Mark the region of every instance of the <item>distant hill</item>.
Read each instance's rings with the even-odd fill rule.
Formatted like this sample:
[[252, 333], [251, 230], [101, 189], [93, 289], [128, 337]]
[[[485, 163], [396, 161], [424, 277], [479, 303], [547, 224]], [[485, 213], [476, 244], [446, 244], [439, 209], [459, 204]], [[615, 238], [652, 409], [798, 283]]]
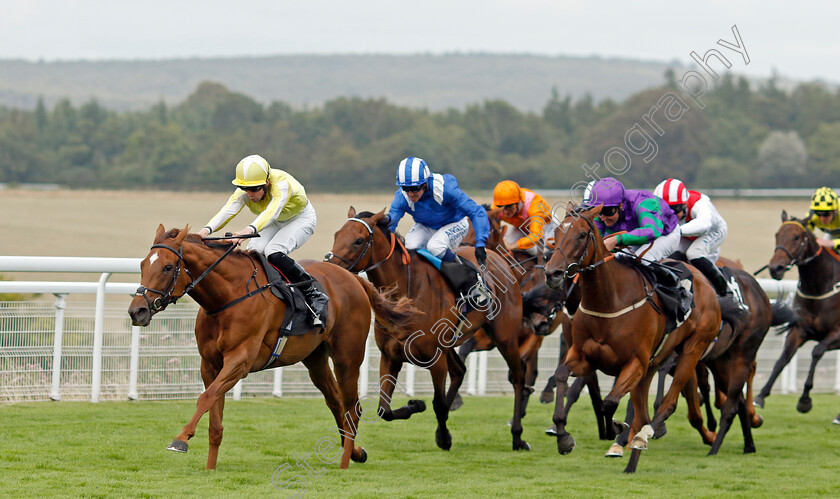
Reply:
[[245, 94], [265, 104], [281, 99], [296, 108], [313, 107], [338, 96], [383, 97], [393, 104], [436, 111], [452, 107], [459, 108], [488, 99], [503, 99], [524, 110], [541, 111], [555, 86], [561, 96], [568, 95], [578, 98], [588, 93], [597, 101], [607, 98], [620, 100], [643, 89], [662, 84], [665, 71], [670, 67], [679, 75], [686, 69], [677, 64], [634, 60], [527, 55], [451, 54], [445, 55], [310, 55], [236, 58], [119, 61], [33, 62], [0, 59], [0, 104], [13, 108], [33, 109], [41, 96], [49, 108], [60, 98], [69, 98], [76, 106], [95, 97], [100, 104], [115, 110], [142, 110], [162, 100], [169, 104], [179, 103], [206, 80], [219, 82], [233, 91]]

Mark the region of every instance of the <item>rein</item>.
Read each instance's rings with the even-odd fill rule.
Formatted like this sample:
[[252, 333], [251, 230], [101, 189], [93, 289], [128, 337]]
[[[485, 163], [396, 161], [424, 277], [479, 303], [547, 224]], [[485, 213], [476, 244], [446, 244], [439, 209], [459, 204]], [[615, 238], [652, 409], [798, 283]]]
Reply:
[[[170, 304], [176, 303], [179, 299], [188, 294], [226, 257], [236, 248], [237, 244], [231, 244], [220, 257], [203, 272], [198, 278], [194, 278], [190, 272], [184, 264], [183, 253], [183, 244], [178, 250], [163, 244], [155, 244], [149, 249], [163, 248], [173, 252], [179, 257], [176, 266], [176, 270], [165, 291], [139, 286], [133, 296], [143, 296], [153, 314], [162, 311]], [[269, 288], [273, 284], [267, 284], [238, 298], [216, 310], [208, 313], [208, 315], [213, 315], [233, 306], [244, 300]], [[180, 276], [180, 272], [182, 267], [191, 280], [180, 296], [172, 296]], [[254, 271], [247, 283], [256, 279], [258, 269], [251, 259]], [[162, 296], [153, 300], [148, 299], [147, 290], [156, 293]], [[248, 285], [246, 282], [246, 290]]]

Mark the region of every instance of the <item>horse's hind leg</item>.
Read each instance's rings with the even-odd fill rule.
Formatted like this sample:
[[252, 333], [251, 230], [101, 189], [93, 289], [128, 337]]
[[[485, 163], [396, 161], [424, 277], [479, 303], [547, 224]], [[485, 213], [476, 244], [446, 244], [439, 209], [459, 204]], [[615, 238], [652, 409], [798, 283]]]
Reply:
[[525, 441], [520, 438], [523, 431], [521, 422], [522, 414], [522, 406], [525, 398], [524, 379], [524, 370], [517, 343], [516, 338], [512, 338], [505, 343], [497, 343], [497, 347], [504, 358], [510, 370], [511, 382], [513, 386], [515, 399], [514, 404], [514, 412], [511, 427], [511, 431], [513, 438], [513, 450], [530, 450], [530, 445]]
[[802, 413], [806, 413], [810, 411], [812, 407], [812, 402], [810, 396], [810, 392], [813, 387], [816, 365], [827, 351], [840, 348], [840, 330], [834, 330], [832, 333], [817, 344], [812, 351], [812, 359], [808, 375], [804, 386], [803, 393], [797, 405], [797, 410]]
[[[717, 426], [717, 422], [714, 414], [713, 407], [717, 407], [717, 403], [713, 405], [710, 399], [711, 395], [711, 386], [709, 382], [709, 369], [703, 364], [698, 364], [696, 370], [698, 385], [702, 398], [700, 402], [705, 408], [708, 430], [714, 432]], [[715, 400], [720, 399], [717, 395], [718, 391], [716, 381], [716, 395]]]
[[566, 405], [566, 392], [568, 388], [567, 382], [570, 372], [569, 368], [561, 362], [557, 366], [554, 377], [557, 391], [557, 395], [555, 399], [555, 409], [553, 415], [553, 421], [555, 429], [554, 433], [557, 439], [558, 452], [562, 455], [570, 453], [574, 448], [576, 444], [574, 438], [566, 431], [565, 426], [568, 415], [568, 409]]
[[[681, 391], [683, 396], [686, 400], [688, 411], [688, 418], [691, 425], [697, 430], [705, 444], [711, 445], [715, 442], [716, 435], [705, 427], [698, 394], [698, 384], [697, 373], [696, 369], [694, 375], [686, 382]], [[707, 408], [711, 406], [711, 401], [706, 399]]]
[[399, 357], [399, 353], [392, 352], [386, 347], [382, 352], [380, 359], [380, 389], [379, 412], [384, 420], [389, 421], [400, 419], [408, 419], [415, 413], [426, 411], [426, 404], [421, 400], [409, 400], [407, 405], [392, 411], [391, 404], [393, 393], [398, 383], [397, 378], [402, 366], [402, 361]]
[[451, 435], [446, 424], [448, 419], [449, 407], [445, 393], [446, 388], [445, 386], [447, 371], [447, 366], [446, 357], [441, 357], [435, 364], [430, 367], [434, 390], [433, 402], [433, 406], [438, 425], [436, 431], [436, 443], [438, 447], [444, 450], [450, 450], [452, 442]]
[[748, 414], [750, 419], [751, 428], [759, 428], [763, 423], [763, 417], [757, 413], [756, 406], [753, 402], [753, 387], [754, 377], [756, 372], [757, 364], [754, 359], [751, 364], [750, 375], [747, 384], [746, 402]]
[[[349, 417], [348, 425], [350, 429], [357, 428], [360, 419], [367, 423], [375, 421], [379, 418], [379, 413], [374, 409], [374, 405], [363, 404], [358, 395], [358, 387], [359, 369], [362, 362], [361, 358], [348, 362], [336, 359], [339, 356], [333, 355], [333, 362], [337, 378], [338, 388], [341, 398], [342, 405], [345, 411], [345, 421]], [[364, 463], [367, 459], [367, 454], [363, 447], [352, 447], [351, 459], [355, 462]], [[373, 401], [369, 396], [362, 399]]]
[[757, 397], [754, 398], [754, 404], [759, 407], [763, 408], [765, 398], [770, 395], [771, 390], [777, 378], [796, 352], [802, 345], [806, 341], [806, 337], [799, 327], [795, 325], [790, 330], [786, 338], [782, 353], [774, 365], [773, 369], [770, 376]]
[[355, 400], [351, 406], [344, 406], [340, 398], [338, 386], [332, 371], [330, 370], [325, 345], [322, 343], [301, 362], [306, 366], [310, 379], [324, 396], [326, 404], [332, 413], [337, 425], [336, 430], [340, 434], [343, 451], [341, 455], [340, 469], [346, 469], [349, 465], [350, 458], [357, 432], [359, 416], [356, 411]]
[[[466, 370], [465, 361], [468, 356], [474, 349], [477, 343], [474, 336], [472, 336], [463, 343], [459, 348], [457, 356], [452, 356], [458, 358], [460, 362], [460, 365], [464, 366], [464, 371]], [[463, 406], [463, 400], [459, 392], [456, 390], [450, 402], [450, 411], [454, 411]], [[452, 369], [458, 367], [455, 363], [454, 359], [450, 359], [450, 378], [454, 380]], [[452, 389], [452, 384], [450, 384], [450, 392]]]
[[721, 410], [720, 428], [708, 455], [717, 454], [737, 412], [739, 417], [744, 438], [744, 453], [755, 452], [755, 445], [752, 437], [751, 428], [746, 406], [746, 402], [743, 396], [742, 389], [750, 375], [750, 365], [745, 361], [736, 358], [728, 361], [726, 366], [730, 371], [727, 381], [726, 399]]

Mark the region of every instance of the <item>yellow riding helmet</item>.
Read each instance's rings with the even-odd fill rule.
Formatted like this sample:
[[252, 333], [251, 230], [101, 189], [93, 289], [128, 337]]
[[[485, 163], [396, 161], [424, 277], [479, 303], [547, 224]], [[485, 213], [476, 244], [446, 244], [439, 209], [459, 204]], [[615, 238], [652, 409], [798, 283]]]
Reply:
[[240, 187], [254, 187], [264, 185], [268, 182], [270, 170], [270, 165], [264, 158], [258, 155], [251, 155], [242, 159], [236, 166], [236, 178], [232, 181], [233, 185]]
[[493, 201], [496, 206], [502, 206], [514, 204], [520, 202], [520, 188], [518, 184], [511, 180], [507, 180], [500, 182], [495, 186], [493, 194]]
[[812, 198], [810, 210], [821, 211], [838, 210], [838, 195], [830, 188], [826, 187], [818, 188]]

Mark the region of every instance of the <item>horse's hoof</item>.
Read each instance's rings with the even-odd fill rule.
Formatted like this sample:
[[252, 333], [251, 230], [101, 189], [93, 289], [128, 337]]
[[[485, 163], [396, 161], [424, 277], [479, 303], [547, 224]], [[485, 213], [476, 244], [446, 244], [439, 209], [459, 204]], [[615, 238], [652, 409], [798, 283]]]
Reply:
[[[545, 434], [556, 437], [558, 434], [557, 430], [556, 425], [552, 424], [550, 427], [545, 430]], [[840, 424], [840, 423], [836, 423], [839, 424]]]
[[749, 447], [745, 447], [744, 450], [744, 454], [754, 453], [756, 452], [756, 448], [753, 446]]
[[460, 394], [456, 394], [455, 397], [450, 405], [450, 411], [455, 411], [463, 406], [463, 400]]
[[612, 422], [612, 426], [614, 433], [613, 439], [615, 435], [620, 435], [629, 429], [629, 424], [625, 422], [622, 422], [614, 420]]
[[812, 403], [810, 398], [806, 398], [808, 399], [800, 399], [800, 400], [797, 404], [797, 411], [801, 413], [805, 413], [809, 412], [812, 408]]
[[184, 441], [178, 439], [174, 439], [167, 448], [167, 450], [184, 453], [188, 452], [188, 443]]
[[539, 398], [540, 403], [545, 404], [549, 404], [553, 402], [554, 400], [554, 392], [552, 391], [542, 391]]
[[352, 455], [351, 454], [351, 459], [355, 462], [360, 463], [364, 463], [366, 462], [368, 457], [366, 452], [364, 448], [361, 448], [361, 453], [359, 458], [357, 459], [352, 457]]
[[756, 414], [756, 417], [751, 420], [751, 427], [754, 428], [758, 428], [762, 426], [763, 422], [763, 417], [760, 415]]
[[647, 450], [648, 446], [648, 441], [652, 436], [654, 432], [652, 427], [648, 423], [641, 428], [641, 429], [634, 437], [630, 444], [630, 448], [636, 450]]
[[759, 395], [759, 396], [753, 398], [753, 405], [760, 408], [764, 408], [764, 397], [763, 397]]
[[407, 406], [411, 407], [412, 413], [418, 413], [423, 412], [427, 409], [424, 400], [413, 399], [408, 401]]
[[513, 418], [512, 418], [508, 420], [507, 425], [508, 427], [512, 427], [513, 423]]
[[566, 433], [565, 435], [558, 435], [557, 439], [557, 443], [558, 451], [561, 455], [566, 455], [570, 453], [575, 449], [576, 443], [574, 439], [570, 434]]
[[452, 442], [451, 434], [448, 430], [444, 431], [438, 430], [436, 432], [436, 442], [437, 446], [443, 450], [450, 451]]
[[840, 425], [840, 416], [834, 418], [832, 422], [834, 424]]
[[525, 441], [523, 440], [518, 441], [520, 442], [514, 442], [513, 445], [513, 450], [516, 451], [522, 450], [526, 451], [530, 451], [531, 449], [530, 445]]
[[620, 445], [616, 443], [613, 443], [605, 454], [605, 457], [619, 458], [623, 457], [624, 453], [624, 448]]
[[663, 423], [656, 428], [652, 437], [654, 439], [658, 439], [664, 437], [667, 433], [667, 428], [665, 424]]

